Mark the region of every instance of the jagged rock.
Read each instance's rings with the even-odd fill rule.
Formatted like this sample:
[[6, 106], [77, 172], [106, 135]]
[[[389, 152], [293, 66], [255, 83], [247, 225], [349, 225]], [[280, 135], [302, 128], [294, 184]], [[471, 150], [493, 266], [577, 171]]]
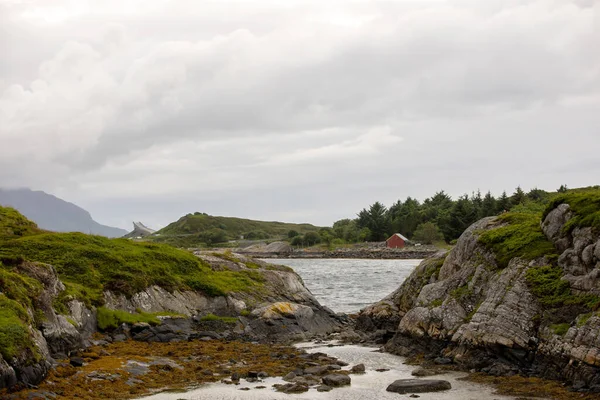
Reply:
[[[384, 346], [386, 351], [406, 356], [424, 353], [430, 359], [448, 359], [464, 368], [506, 376], [518, 373], [565, 380], [569, 382], [582, 381], [589, 388], [600, 386], [600, 317], [587, 306], [566, 304], [552, 316], [547, 306], [532, 292], [528, 278], [528, 271], [545, 269], [556, 255], [529, 260], [514, 258], [500, 267], [493, 252], [478, 240], [484, 232], [504, 226], [503, 219], [489, 217], [476, 222], [462, 234], [454, 248], [448, 254], [439, 254], [421, 263], [396, 291], [379, 302], [362, 310], [357, 319], [356, 328], [370, 334], [382, 328], [389, 329], [390, 323], [395, 324], [393, 336]], [[544, 234], [554, 245], [558, 252], [558, 271], [562, 270], [561, 285], [568, 283], [572, 294], [592, 299], [600, 294], [600, 238], [598, 232], [588, 227], [572, 227], [566, 231], [565, 224], [574, 216], [568, 204], [562, 204], [549, 212], [541, 225]], [[565, 334], [557, 334], [552, 326], [557, 322], [568, 322]]]
[[395, 381], [386, 388], [386, 391], [402, 394], [411, 393], [423, 393], [443, 391], [451, 389], [451, 385], [448, 381], [440, 380], [430, 380], [408, 379], [401, 379]]

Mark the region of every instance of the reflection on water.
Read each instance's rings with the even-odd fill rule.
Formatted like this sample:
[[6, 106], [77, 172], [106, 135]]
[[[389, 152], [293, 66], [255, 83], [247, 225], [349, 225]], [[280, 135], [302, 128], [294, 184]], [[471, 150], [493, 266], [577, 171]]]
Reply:
[[326, 306], [337, 312], [354, 313], [368, 305], [376, 302], [389, 294], [396, 289], [420, 262], [422, 260], [373, 260], [351, 259], [268, 259], [263, 261], [290, 266], [303, 278], [305, 284], [321, 304]]

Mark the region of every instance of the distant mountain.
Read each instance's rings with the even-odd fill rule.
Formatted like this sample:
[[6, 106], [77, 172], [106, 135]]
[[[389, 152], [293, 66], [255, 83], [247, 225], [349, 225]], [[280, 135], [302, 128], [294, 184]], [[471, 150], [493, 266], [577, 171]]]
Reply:
[[0, 189], [0, 205], [13, 207], [38, 225], [42, 229], [60, 232], [80, 232], [105, 236], [110, 237], [120, 237], [128, 233], [126, 230], [118, 228], [103, 225], [93, 220], [89, 212], [74, 204], [63, 200], [42, 191], [34, 191], [27, 189], [18, 189], [12, 190]]

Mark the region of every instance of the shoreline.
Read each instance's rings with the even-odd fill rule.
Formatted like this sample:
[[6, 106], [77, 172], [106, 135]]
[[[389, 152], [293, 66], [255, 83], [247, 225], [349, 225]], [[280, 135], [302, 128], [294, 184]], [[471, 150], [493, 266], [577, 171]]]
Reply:
[[368, 251], [361, 250], [357, 251], [336, 251], [314, 252], [282, 252], [278, 253], [272, 252], [253, 252], [235, 251], [235, 253], [249, 257], [261, 259], [283, 259], [287, 258], [292, 259], [381, 259], [385, 260], [394, 259], [400, 259], [404, 260], [415, 259], [425, 259], [437, 253], [437, 251]]

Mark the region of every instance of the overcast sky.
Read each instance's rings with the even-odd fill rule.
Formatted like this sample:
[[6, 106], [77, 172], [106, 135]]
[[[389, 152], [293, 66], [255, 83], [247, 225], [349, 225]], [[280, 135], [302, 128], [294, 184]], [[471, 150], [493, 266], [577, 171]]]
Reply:
[[354, 214], [378, 199], [388, 205], [409, 195], [423, 200], [442, 188], [454, 197], [478, 189], [496, 194], [517, 187], [554, 190], [564, 183], [571, 187], [600, 184], [600, 1], [420, 0], [405, 1], [243, 0], [188, 1], [144, 0], [0, 0], [0, 187], [26, 187], [43, 190], [84, 207], [101, 223], [128, 228], [135, 219], [157, 229], [191, 211], [213, 214], [326, 225]]

